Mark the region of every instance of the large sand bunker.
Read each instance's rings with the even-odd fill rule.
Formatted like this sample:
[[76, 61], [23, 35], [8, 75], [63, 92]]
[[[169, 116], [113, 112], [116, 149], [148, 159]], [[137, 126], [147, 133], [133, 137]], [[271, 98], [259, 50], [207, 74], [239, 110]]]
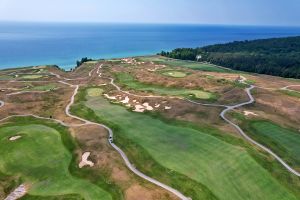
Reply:
[[27, 191], [27, 189], [25, 185], [23, 184], [18, 187], [4, 199], [7, 200], [15, 200], [19, 199], [24, 196], [26, 195]]
[[92, 161], [88, 160], [89, 156], [90, 156], [91, 152], [86, 152], [82, 155], [81, 160], [81, 162], [79, 164], [79, 168], [82, 168], [86, 166], [93, 167], [94, 165], [94, 163]]
[[18, 135], [17, 136], [13, 136], [9, 138], [10, 141], [14, 141], [19, 139], [23, 136]]
[[253, 112], [249, 111], [244, 111], [244, 115], [247, 116], [252, 115], [257, 116], [257, 114]]

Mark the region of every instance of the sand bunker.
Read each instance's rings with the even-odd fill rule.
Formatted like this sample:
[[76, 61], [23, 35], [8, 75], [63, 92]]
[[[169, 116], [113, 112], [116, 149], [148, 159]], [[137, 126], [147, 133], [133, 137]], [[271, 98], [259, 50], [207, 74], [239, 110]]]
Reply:
[[19, 139], [23, 136], [14, 136], [9, 138], [10, 141], [14, 141]]
[[169, 110], [173, 107], [170, 106], [165, 106], [165, 110]]
[[155, 109], [153, 107], [149, 105], [150, 104], [146, 102], [142, 105], [135, 105], [135, 110], [132, 111], [137, 112], [144, 112], [146, 110], [151, 111]]
[[135, 105], [135, 110], [132, 111], [137, 112], [144, 112], [145, 110], [144, 106], [140, 105]]
[[104, 96], [108, 99], [112, 100], [116, 100], [116, 97], [114, 96], [109, 96], [108, 94], [104, 94]]
[[23, 184], [18, 187], [4, 199], [7, 200], [15, 200], [19, 199], [24, 196], [26, 195], [27, 191], [27, 189], [25, 185]]
[[256, 116], [258, 115], [253, 112], [248, 111], [244, 111], [244, 115], [247, 116], [252, 115]]
[[146, 110], [151, 111], [153, 110], [153, 107], [148, 104], [150, 103], [144, 103], [143, 106], [144, 106]]
[[93, 162], [88, 160], [89, 157], [91, 153], [90, 152], [86, 152], [82, 155], [81, 160], [81, 162], [79, 164], [79, 168], [82, 168], [86, 166], [93, 167], [94, 165], [94, 163]]
[[121, 101], [121, 103], [126, 104], [128, 104], [130, 100], [128, 96], [126, 96], [124, 100]]

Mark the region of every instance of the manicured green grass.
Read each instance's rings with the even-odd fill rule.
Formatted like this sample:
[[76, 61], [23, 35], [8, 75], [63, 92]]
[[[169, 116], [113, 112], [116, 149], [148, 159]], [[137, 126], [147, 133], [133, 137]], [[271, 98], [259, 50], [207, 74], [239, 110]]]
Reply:
[[175, 96], [190, 98], [194, 98], [199, 99], [208, 100], [212, 101], [217, 99], [217, 95], [200, 89], [198, 90], [194, 89], [174, 88], [166, 87], [158, 85], [152, 85], [143, 83], [136, 80], [129, 74], [125, 73], [118, 73], [116, 74], [117, 80], [118, 82], [130, 89], [132, 89], [142, 91], [150, 92], [158, 95]]
[[[209, 134], [211, 130], [204, 127], [201, 131], [187, 127], [170, 124], [160, 120], [144, 114], [136, 113], [131, 112], [120, 106], [111, 104], [101, 97], [88, 97], [86, 104], [89, 108], [95, 111], [99, 118], [104, 119], [114, 125], [114, 128], [117, 129], [116, 142], [118, 142], [118, 135], [124, 137], [140, 146], [158, 163], [162, 166], [170, 170], [170, 176], [172, 176], [172, 171], [183, 175], [207, 187], [209, 191], [220, 200], [251, 199], [270, 199], [274, 200], [291, 199], [297, 199], [293, 194], [282, 185], [266, 170], [253, 159], [244, 148], [230, 144]], [[192, 199], [200, 199], [196, 194]], [[131, 162], [140, 162], [139, 158]], [[176, 188], [180, 191], [180, 183]], [[196, 191], [200, 194], [205, 191]], [[147, 162], [142, 164], [147, 166]], [[155, 178], [160, 179], [160, 177]]]
[[19, 76], [20, 78], [25, 79], [39, 79], [43, 77], [43, 75], [37, 75], [31, 74], [33, 75], [23, 75]]
[[12, 80], [13, 78], [13, 76], [5, 75], [0, 75], [0, 80]]
[[31, 91], [48, 91], [56, 89], [58, 87], [54, 84], [50, 84], [46, 85], [43, 85], [31, 87], [28, 89], [26, 90]]
[[99, 88], [89, 88], [87, 91], [88, 96], [92, 97], [96, 97], [101, 95], [103, 93], [103, 89]]
[[282, 93], [287, 95], [290, 96], [300, 98], [300, 92], [288, 90], [281, 90]]
[[[85, 199], [112, 199], [110, 194], [88, 181], [74, 177], [69, 173], [69, 168], [72, 158], [72, 154], [65, 147], [60, 133], [54, 129], [44, 125], [33, 124], [29, 125], [22, 125], [11, 124], [0, 127], [0, 150], [1, 154], [0, 161], [0, 171], [5, 174], [11, 176], [20, 176], [23, 182], [32, 185], [29, 191], [29, 195], [38, 196], [56, 196], [73, 194], [77, 194], [81, 196]], [[9, 141], [9, 137], [16, 136], [17, 134], [23, 137], [15, 141]]]
[[249, 123], [250, 132], [252, 137], [268, 146], [282, 157], [287, 161], [295, 166], [300, 167], [300, 132], [290, 129], [284, 128], [278, 125], [268, 121], [253, 121]]
[[138, 59], [145, 61], [149, 61], [155, 62], [159, 64], [163, 64], [175, 67], [183, 67], [192, 69], [197, 70], [203, 71], [218, 72], [226, 72], [228, 73], [233, 72], [232, 70], [223, 68], [213, 65], [204, 63], [194, 62], [192, 61], [178, 60], [167, 58], [155, 56], [151, 57], [141, 57]]
[[177, 78], [183, 78], [187, 76], [187, 73], [180, 71], [176, 71], [170, 70], [172, 71], [168, 71], [162, 72], [163, 75], [172, 77]]

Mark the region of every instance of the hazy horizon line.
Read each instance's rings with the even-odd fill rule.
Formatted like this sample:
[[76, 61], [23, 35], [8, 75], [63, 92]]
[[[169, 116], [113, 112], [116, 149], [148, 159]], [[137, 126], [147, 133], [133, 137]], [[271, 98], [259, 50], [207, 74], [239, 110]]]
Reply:
[[0, 23], [26, 23], [47, 24], [105, 24], [130, 25], [177, 25], [206, 26], [232, 26], [259, 27], [272, 27], [293, 28], [300, 28], [300, 25], [282, 25], [262, 24], [225, 24], [219, 23], [221, 24], [215, 23], [196, 23], [190, 22], [184, 23], [180, 22], [176, 23], [170, 22], [125, 22], [120, 22], [114, 21], [110, 22], [82, 21], [32, 21], [12, 20], [0, 20]]

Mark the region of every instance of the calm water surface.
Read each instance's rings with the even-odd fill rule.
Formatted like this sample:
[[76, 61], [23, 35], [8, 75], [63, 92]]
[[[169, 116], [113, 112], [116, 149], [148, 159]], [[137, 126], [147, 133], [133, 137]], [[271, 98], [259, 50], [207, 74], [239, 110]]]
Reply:
[[300, 28], [290, 27], [270, 27], [224, 26], [184, 25], [152, 25], [114, 24], [58, 24], [50, 23], [46, 24], [34, 23], [14, 23], [2, 22], [0, 25], [0, 69], [19, 66], [26, 66], [46, 64], [55, 64], [67, 69], [74, 66], [76, 60], [83, 57], [100, 58], [111, 58], [154, 54], [163, 50], [170, 50], [179, 47], [195, 47], [218, 43], [222, 43], [239, 40], [266, 38], [274, 37], [293, 36], [300, 35]]

